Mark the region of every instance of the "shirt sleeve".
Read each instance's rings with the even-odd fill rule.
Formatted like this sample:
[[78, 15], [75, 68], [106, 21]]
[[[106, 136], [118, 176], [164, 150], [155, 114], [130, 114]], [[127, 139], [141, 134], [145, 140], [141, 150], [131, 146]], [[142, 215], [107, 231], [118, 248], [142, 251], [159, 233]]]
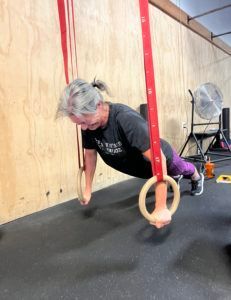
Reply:
[[135, 148], [142, 152], [142, 153], [146, 151], [150, 148], [150, 143], [148, 126], [147, 123], [139, 113], [134, 110], [130, 109], [122, 112], [118, 115], [118, 121], [119, 125], [123, 132], [130, 146]]
[[87, 134], [87, 130], [81, 130], [82, 136], [82, 142], [83, 148], [88, 149], [96, 149], [96, 148], [95, 144], [93, 140], [89, 134]]

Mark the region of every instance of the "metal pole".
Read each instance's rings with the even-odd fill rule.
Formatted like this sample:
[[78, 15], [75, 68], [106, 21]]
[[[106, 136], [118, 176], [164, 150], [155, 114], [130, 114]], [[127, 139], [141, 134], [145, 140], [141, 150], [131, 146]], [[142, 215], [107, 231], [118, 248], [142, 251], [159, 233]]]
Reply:
[[215, 9], [213, 9], [204, 13], [197, 15], [193, 17], [188, 17], [188, 22], [194, 19], [210, 14], [220, 10], [227, 9], [225, 8], [231, 7], [231, 4], [226, 5], [221, 7], [219, 7]]
[[215, 35], [212, 33], [211, 32], [211, 37], [212, 39], [220, 36], [231, 34], [231, 31], [227, 32]]

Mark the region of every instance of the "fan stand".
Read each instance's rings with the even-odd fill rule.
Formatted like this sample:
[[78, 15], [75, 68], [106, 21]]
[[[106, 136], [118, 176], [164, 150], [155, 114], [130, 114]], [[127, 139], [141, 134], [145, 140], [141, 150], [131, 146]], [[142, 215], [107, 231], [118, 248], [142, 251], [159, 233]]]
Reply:
[[[231, 155], [230, 154], [231, 152], [229, 144], [223, 132], [224, 130], [221, 129], [221, 116], [219, 116], [219, 122], [199, 123], [194, 123], [194, 116], [195, 102], [194, 97], [190, 89], [189, 92], [192, 98], [191, 104], [192, 102], [191, 124], [191, 131], [180, 153], [180, 156], [188, 160], [203, 162], [207, 162], [207, 157], [210, 156], [210, 160], [211, 162], [215, 162], [227, 160], [231, 159]], [[220, 140], [221, 135], [227, 147], [229, 154], [218, 153], [214, 151], [213, 152], [209, 151], [215, 140]], [[199, 154], [187, 156], [183, 157], [183, 153], [190, 139], [193, 139], [197, 146], [197, 153]], [[194, 127], [198, 126], [202, 126], [203, 125], [218, 125], [218, 129], [213, 130], [209, 130], [205, 132], [199, 133], [194, 132]], [[214, 137], [213, 138], [206, 150], [207, 151], [203, 151], [203, 140], [210, 137]], [[222, 158], [211, 159], [213, 155], [220, 156], [222, 156]]]

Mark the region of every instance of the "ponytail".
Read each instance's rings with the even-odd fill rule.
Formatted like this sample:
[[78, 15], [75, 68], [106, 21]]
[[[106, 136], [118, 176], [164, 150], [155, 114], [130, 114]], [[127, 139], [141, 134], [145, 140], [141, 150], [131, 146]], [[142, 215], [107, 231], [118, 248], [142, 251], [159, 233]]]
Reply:
[[100, 80], [96, 80], [96, 76], [93, 81], [92, 83], [91, 81], [91, 85], [95, 88], [99, 89], [101, 91], [105, 92], [109, 95], [111, 95], [110, 89], [109, 88], [106, 84], [106, 83]]

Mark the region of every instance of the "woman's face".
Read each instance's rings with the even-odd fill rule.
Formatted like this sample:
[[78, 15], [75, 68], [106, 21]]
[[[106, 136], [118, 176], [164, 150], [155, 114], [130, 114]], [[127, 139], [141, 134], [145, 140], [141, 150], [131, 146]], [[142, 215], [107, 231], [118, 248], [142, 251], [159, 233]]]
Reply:
[[70, 117], [71, 121], [77, 124], [78, 125], [80, 125], [82, 130], [87, 130], [87, 129], [91, 130], [95, 130], [102, 126], [101, 108], [99, 105], [95, 113], [87, 114], [82, 115], [77, 117], [78, 116], [72, 115]]

